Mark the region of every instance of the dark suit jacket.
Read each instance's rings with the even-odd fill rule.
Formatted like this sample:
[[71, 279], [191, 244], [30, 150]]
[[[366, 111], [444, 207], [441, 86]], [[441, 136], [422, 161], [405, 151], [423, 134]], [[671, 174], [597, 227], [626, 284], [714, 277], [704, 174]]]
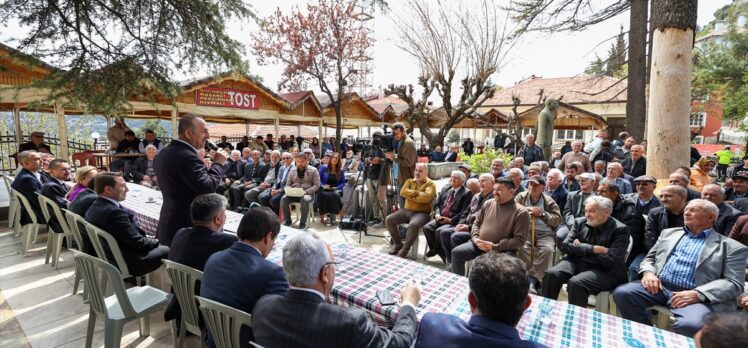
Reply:
[[[68, 191], [66, 186], [55, 180], [50, 180], [42, 186], [40, 194], [51, 199], [57, 203], [60, 208], [67, 208], [68, 203], [65, 197]], [[65, 233], [53, 212], [54, 211], [49, 210], [50, 218], [48, 223], [54, 232], [59, 233]]]
[[[629, 242], [630, 231], [628, 226], [612, 217], [602, 225], [594, 228], [586, 224], [587, 219], [584, 217], [576, 219], [574, 224], [566, 238], [561, 244], [560, 250], [567, 255], [565, 259], [575, 263], [585, 264], [589, 269], [605, 270], [613, 277], [623, 283], [627, 278], [626, 268], [624, 260]], [[608, 254], [592, 254], [593, 245], [600, 245], [609, 248]], [[580, 244], [573, 244], [578, 239]]]
[[701, 193], [698, 191], [687, 188], [687, 201], [690, 201], [694, 199], [700, 199], [701, 197]]
[[646, 174], [646, 168], [647, 160], [645, 157], [641, 157], [638, 161], [634, 162], [631, 157], [627, 157], [622, 163], [623, 168], [625, 173], [635, 178]]
[[[462, 185], [456, 192], [450, 209], [451, 225], [456, 226], [461, 218], [466, 214], [469, 209], [470, 200], [472, 199], [473, 194]], [[448, 197], [452, 190], [451, 184], [443, 188], [440, 193], [434, 208], [435, 213], [440, 215]]]
[[[631, 255], [637, 255], [644, 251], [644, 238], [645, 220], [641, 214], [637, 212], [636, 205], [633, 201], [622, 196], [619, 196], [619, 199], [614, 203], [614, 207], [611, 216], [629, 227], [631, 238], [632, 236], [633, 243], [631, 251]], [[633, 257], [629, 257], [628, 260], [633, 260]]]
[[560, 210], [563, 211], [565, 207], [567, 201], [568, 193], [566, 189], [564, 189], [562, 185], [560, 185], [553, 191], [546, 191], [546, 194], [550, 194], [549, 195], [558, 205]]
[[330, 348], [371, 347], [408, 348], [415, 339], [416, 325], [416, 314], [413, 308], [409, 306], [402, 307], [392, 330], [377, 326], [362, 309], [344, 307], [326, 303], [321, 297], [314, 293], [300, 290], [291, 289], [286, 296], [271, 295], [261, 298], [255, 306], [253, 326], [257, 343], [265, 347], [283, 348], [324, 347]]
[[635, 203], [636, 209], [639, 214], [644, 215], [648, 215], [650, 210], [663, 205], [656, 195], [653, 195], [651, 200], [645, 205], [641, 205], [639, 201], [639, 193], [633, 193], [625, 196], [626, 198]]
[[456, 162], [458, 154], [459, 153], [453, 152], [446, 152], [444, 155], [444, 159], [441, 161], [446, 162]]
[[676, 224], [669, 226], [668, 223], [667, 211], [664, 206], [662, 206], [650, 210], [645, 225], [644, 252], [648, 252], [654, 245], [657, 241], [662, 231], [668, 228], [680, 227], [684, 227], [683, 213], [678, 218]]
[[[278, 265], [263, 258], [259, 252], [250, 245], [240, 242], [235, 242], [230, 248], [213, 254], [208, 260], [205, 266], [200, 292], [203, 297], [214, 300], [245, 312], [252, 314], [256, 303], [263, 295], [274, 294], [285, 294], [288, 290], [288, 284], [282, 268]], [[253, 339], [251, 328], [242, 328], [241, 334], [242, 340], [248, 348], [248, 342]], [[284, 318], [285, 321], [296, 320], [296, 316]], [[206, 341], [213, 345], [209, 337]]]
[[155, 168], [160, 190], [163, 195], [163, 202], [160, 213], [157, 235], [160, 242], [165, 245], [170, 245], [173, 237], [178, 229], [192, 226], [189, 210], [190, 204], [197, 195], [215, 192], [221, 182], [224, 170], [222, 165], [214, 162], [208, 170], [193, 147], [179, 140], [175, 140], [161, 150], [156, 159]]
[[[156, 240], [146, 237], [145, 233], [137, 227], [132, 218], [128, 213], [113, 202], [103, 197], [98, 197], [89, 208], [85, 216], [86, 221], [98, 227], [112, 235], [116, 240], [125, 261], [132, 275], [142, 275], [154, 270], [150, 266], [145, 264], [151, 250], [158, 248], [159, 244]], [[109, 260], [115, 260], [108, 247], [104, 245], [105, 251]]]
[[745, 214], [748, 214], [748, 198], [742, 198], [735, 200], [733, 203], [733, 207], [739, 210]]
[[516, 328], [501, 322], [495, 321], [479, 315], [473, 315], [467, 322], [455, 316], [442, 313], [426, 313], [421, 320], [415, 345], [416, 348], [427, 348], [436, 347], [449, 348], [472, 347], [496, 347], [519, 348], [544, 347], [544, 345], [530, 341], [521, 339]]
[[270, 168], [270, 166], [262, 164], [258, 164], [256, 168], [253, 164], [247, 163], [243, 170], [243, 175], [241, 179], [242, 182], [252, 182], [257, 184], [262, 183]]
[[575, 219], [584, 215], [582, 210], [582, 214], [579, 214], [582, 197], [582, 190], [576, 191], [568, 192], [567, 196], [567, 200], [564, 207], [562, 214], [565, 223], [568, 228], [571, 228], [574, 224]]
[[228, 178], [233, 181], [239, 180], [243, 177], [244, 173], [244, 168], [246, 163], [240, 159], [241, 160], [229, 162], [225, 165], [225, 170], [224, 177]]
[[[205, 227], [198, 226], [181, 229], [176, 233], [169, 250], [168, 259], [198, 270], [203, 271], [206, 263], [209, 257], [216, 252], [230, 248], [237, 240], [236, 235], [220, 232], [215, 232]], [[165, 311], [164, 315], [165, 321], [169, 321], [173, 319], [181, 317], [181, 310], [176, 297], [172, 297]], [[199, 294], [199, 282], [196, 294]]]
[[129, 164], [126, 169], [126, 177], [131, 176], [133, 180], [137, 183], [141, 182], [146, 174], [148, 167], [148, 162], [147, 157], [138, 157]]
[[[95, 192], [90, 189], [86, 188], [78, 194], [74, 200], [69, 203], [68, 210], [73, 213], [85, 218], [86, 213], [98, 196]], [[81, 251], [90, 255], [96, 256], [95, 251], [83, 224], [79, 224], [78, 229], [83, 240], [83, 244], [81, 247]]]
[[445, 162], [445, 158], [446, 154], [443, 152], [432, 152], [430, 158], [431, 162]]
[[725, 236], [729, 234], [735, 224], [737, 220], [743, 213], [731, 206], [723, 202], [723, 203], [718, 206], [719, 210], [718, 216], [714, 226], [714, 229], [719, 233]]
[[[40, 203], [37, 195], [41, 190], [43, 185], [41, 181], [37, 179], [33, 173], [26, 169], [22, 169], [16, 177], [15, 177], [11, 187], [23, 195], [28, 200], [31, 207], [37, 218], [39, 223], [44, 224], [46, 221], [42, 212]], [[31, 218], [24, 208], [22, 209], [21, 224], [23, 225], [31, 223]]]

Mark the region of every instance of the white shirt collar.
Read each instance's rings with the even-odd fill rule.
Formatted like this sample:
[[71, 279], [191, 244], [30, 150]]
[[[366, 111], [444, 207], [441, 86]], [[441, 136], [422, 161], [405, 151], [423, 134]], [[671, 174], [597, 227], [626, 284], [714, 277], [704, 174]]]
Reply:
[[117, 201], [111, 198], [103, 196], [100, 196], [100, 197], [105, 199], [108, 200], [113, 203], [119, 207], [120, 205], [121, 204]]
[[290, 289], [298, 290], [300, 291], [304, 291], [316, 294], [324, 301], [326, 301], [324, 294], [314, 289], [289, 286]]

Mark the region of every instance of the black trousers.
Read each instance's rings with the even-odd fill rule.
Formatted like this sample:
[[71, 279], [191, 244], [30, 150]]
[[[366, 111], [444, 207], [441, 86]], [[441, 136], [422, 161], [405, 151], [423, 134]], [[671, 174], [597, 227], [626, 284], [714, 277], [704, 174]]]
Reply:
[[586, 309], [589, 295], [595, 295], [602, 291], [611, 291], [625, 280], [614, 278], [609, 272], [592, 268], [581, 262], [575, 262], [565, 259], [560, 262], [545, 273], [542, 282], [542, 296], [553, 299], [557, 299], [563, 284], [567, 282], [568, 302]]
[[436, 220], [432, 220], [426, 224], [423, 228], [424, 235], [428, 244], [429, 250], [435, 250], [442, 259], [446, 261], [446, 257], [445, 252], [440, 242], [439, 235], [441, 230], [447, 229], [449, 228], [453, 229], [454, 227], [449, 224], [439, 224]]

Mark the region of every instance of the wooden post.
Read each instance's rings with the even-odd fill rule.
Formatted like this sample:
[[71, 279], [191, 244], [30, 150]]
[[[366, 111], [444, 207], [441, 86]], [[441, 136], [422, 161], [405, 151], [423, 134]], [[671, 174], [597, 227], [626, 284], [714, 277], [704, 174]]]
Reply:
[[[319, 123], [319, 137], [322, 137], [324, 124], [324, 120], [322, 118]], [[321, 158], [322, 156], [322, 145], [321, 147], [322, 142], [320, 139], [319, 145], [320, 143], [319, 149], [320, 153], [316, 155], [320, 156], [318, 157]], [[310, 142], [311, 144], [311, 141]]]
[[249, 134], [250, 126], [248, 121], [245, 121], [245, 135], [249, 136]]
[[276, 139], [279, 139], [279, 126], [280, 128], [279, 121], [279, 115], [276, 115], [276, 117], [274, 121], [274, 125], [275, 135], [274, 135]]
[[22, 142], [23, 138], [22, 137], [21, 125], [20, 116], [20, 110], [15, 104], [12, 111], [13, 115], [13, 119], [15, 134], [16, 141], [16, 145], [19, 146]]
[[173, 103], [171, 113], [172, 133], [172, 139], [177, 139], [179, 135], [178, 132], [178, 117], [179, 119], [178, 113], [178, 109], [175, 103], [174, 105]]
[[648, 147], [646, 151], [648, 159], [647, 174], [658, 179], [664, 179], [679, 166], [689, 166], [690, 128], [689, 130], [691, 69], [692, 63], [691, 57], [696, 23], [697, 0], [660, 0], [653, 3], [652, 21], [654, 33], [653, 38], [652, 60], [648, 111], [647, 134]]
[[65, 119], [65, 114], [63, 106], [59, 103], [55, 103], [54, 107], [57, 115], [58, 127], [58, 134], [60, 142], [60, 157], [65, 160], [70, 160], [69, 151], [68, 141], [67, 136], [67, 129]]

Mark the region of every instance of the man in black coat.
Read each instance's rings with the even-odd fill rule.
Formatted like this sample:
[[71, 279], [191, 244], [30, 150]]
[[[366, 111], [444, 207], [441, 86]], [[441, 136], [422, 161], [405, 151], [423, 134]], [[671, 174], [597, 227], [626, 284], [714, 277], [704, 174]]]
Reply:
[[[67, 208], [68, 203], [65, 197], [68, 191], [68, 187], [65, 183], [70, 177], [70, 165], [66, 160], [56, 159], [50, 162], [49, 166], [50, 180], [43, 184], [40, 194], [55, 201], [61, 209]], [[55, 232], [60, 233], [65, 233], [52, 210], [49, 211], [50, 217], [48, 223], [51, 229]]]
[[449, 185], [444, 187], [441, 191], [434, 207], [434, 219], [423, 226], [423, 231], [429, 246], [429, 250], [426, 254], [426, 257], [432, 257], [438, 254], [446, 262], [446, 256], [439, 240], [440, 230], [453, 227], [457, 225], [464, 211], [468, 210], [470, 201], [473, 195], [464, 185], [466, 178], [465, 174], [460, 171], [452, 171]]
[[568, 303], [586, 308], [589, 295], [593, 295], [603, 291], [611, 291], [626, 281], [625, 255], [629, 241], [629, 228], [621, 222], [610, 216], [613, 205], [609, 199], [597, 195], [588, 199], [585, 204], [585, 217], [578, 218], [567, 237], [561, 245], [561, 250], [566, 256], [562, 261], [546, 272], [542, 282], [542, 296], [556, 300], [563, 284], [567, 282]]
[[624, 173], [629, 175], [635, 178], [646, 174], [646, 169], [647, 159], [643, 155], [643, 147], [640, 145], [635, 145], [631, 147], [630, 156], [623, 160], [622, 165]]
[[[85, 217], [87, 211], [93, 203], [98, 197], [94, 190], [94, 186], [95, 180], [92, 178], [89, 182], [87, 188], [79, 192], [75, 199], [69, 203], [67, 210], [82, 217]], [[83, 240], [83, 246], [81, 246], [81, 251], [90, 255], [96, 256], [95, 251], [86, 231], [85, 230], [85, 225], [79, 224], [78, 229]]]
[[[643, 251], [643, 246], [645, 222], [643, 217], [637, 210], [636, 205], [633, 200], [624, 198], [620, 193], [618, 186], [609, 181], [603, 181], [598, 187], [597, 194], [610, 199], [613, 203], [613, 210], [611, 216], [629, 227], [633, 243], [630, 254], [637, 255]], [[626, 260], [633, 260], [633, 257]]]
[[[215, 193], [211, 193], [197, 196], [190, 206], [190, 213], [194, 226], [180, 229], [173, 238], [169, 251], [168, 259], [186, 266], [202, 271], [209, 257], [216, 252], [227, 249], [237, 241], [235, 234], [223, 233], [223, 226], [226, 220], [227, 198]], [[172, 297], [164, 313], [165, 322], [175, 319], [181, 320], [181, 310], [176, 297]], [[199, 283], [196, 284], [199, 296]]]
[[146, 146], [144, 150], [146, 155], [145, 157], [139, 157], [129, 163], [126, 167], [125, 177], [134, 182], [145, 186], [152, 187], [157, 185], [157, 177], [155, 171], [155, 162], [158, 151], [157, 147], [151, 144]]
[[716, 221], [713, 227], [715, 231], [724, 236], [728, 236], [733, 228], [739, 217], [743, 215], [742, 212], [724, 202], [724, 190], [718, 185], [714, 184], [704, 185], [702, 192], [702, 198], [712, 202], [717, 206], [719, 210]]
[[570, 230], [573, 226], [575, 219], [584, 216], [584, 202], [590, 197], [595, 196], [594, 185], [596, 180], [594, 175], [590, 173], [582, 173], [576, 177], [581, 189], [578, 191], [574, 191], [568, 192], [566, 202], [562, 214], [564, 221], [557, 229], [556, 232], [558, 245], [565, 240]]
[[[23, 151], [18, 154], [18, 160], [22, 168], [10, 186], [24, 196], [28, 201], [32, 210], [35, 214], [39, 223], [44, 224], [46, 221], [43, 215], [37, 194], [41, 191], [43, 184], [40, 171], [41, 165], [41, 153], [34, 151]], [[32, 223], [29, 213], [25, 209], [21, 209], [21, 225]]]
[[174, 140], [159, 153], [155, 166], [160, 189], [163, 195], [163, 203], [160, 214], [157, 235], [160, 242], [165, 245], [170, 245], [173, 237], [177, 230], [184, 227], [191, 227], [192, 223], [188, 211], [191, 203], [197, 195], [215, 192], [222, 178], [227, 157], [223, 150], [216, 151], [213, 156], [213, 162], [209, 169], [198, 155], [198, 149], [202, 147], [209, 135], [205, 121], [197, 115], [187, 114], [181, 117], [178, 128], [179, 138]]
[[[116, 241], [131, 275], [136, 276], [144, 275], [153, 271], [160, 267], [162, 259], [166, 257], [169, 251], [168, 246], [161, 245], [158, 241], [147, 237], [144, 232], [137, 227], [132, 217], [118, 203], [125, 200], [128, 189], [124, 180], [121, 176], [108, 173], [100, 173], [95, 178], [95, 190], [99, 196], [87, 211], [85, 217], [88, 222], [112, 235]], [[114, 260], [109, 247], [105, 246], [108, 260]]]
[[264, 179], [268, 172], [270, 167], [263, 164], [260, 159], [260, 152], [257, 150], [252, 150], [251, 155], [252, 161], [246, 164], [243, 170], [243, 175], [239, 181], [234, 183], [229, 189], [229, 195], [231, 207], [237, 210], [245, 204], [245, 193], [250, 190], [258, 186]]

